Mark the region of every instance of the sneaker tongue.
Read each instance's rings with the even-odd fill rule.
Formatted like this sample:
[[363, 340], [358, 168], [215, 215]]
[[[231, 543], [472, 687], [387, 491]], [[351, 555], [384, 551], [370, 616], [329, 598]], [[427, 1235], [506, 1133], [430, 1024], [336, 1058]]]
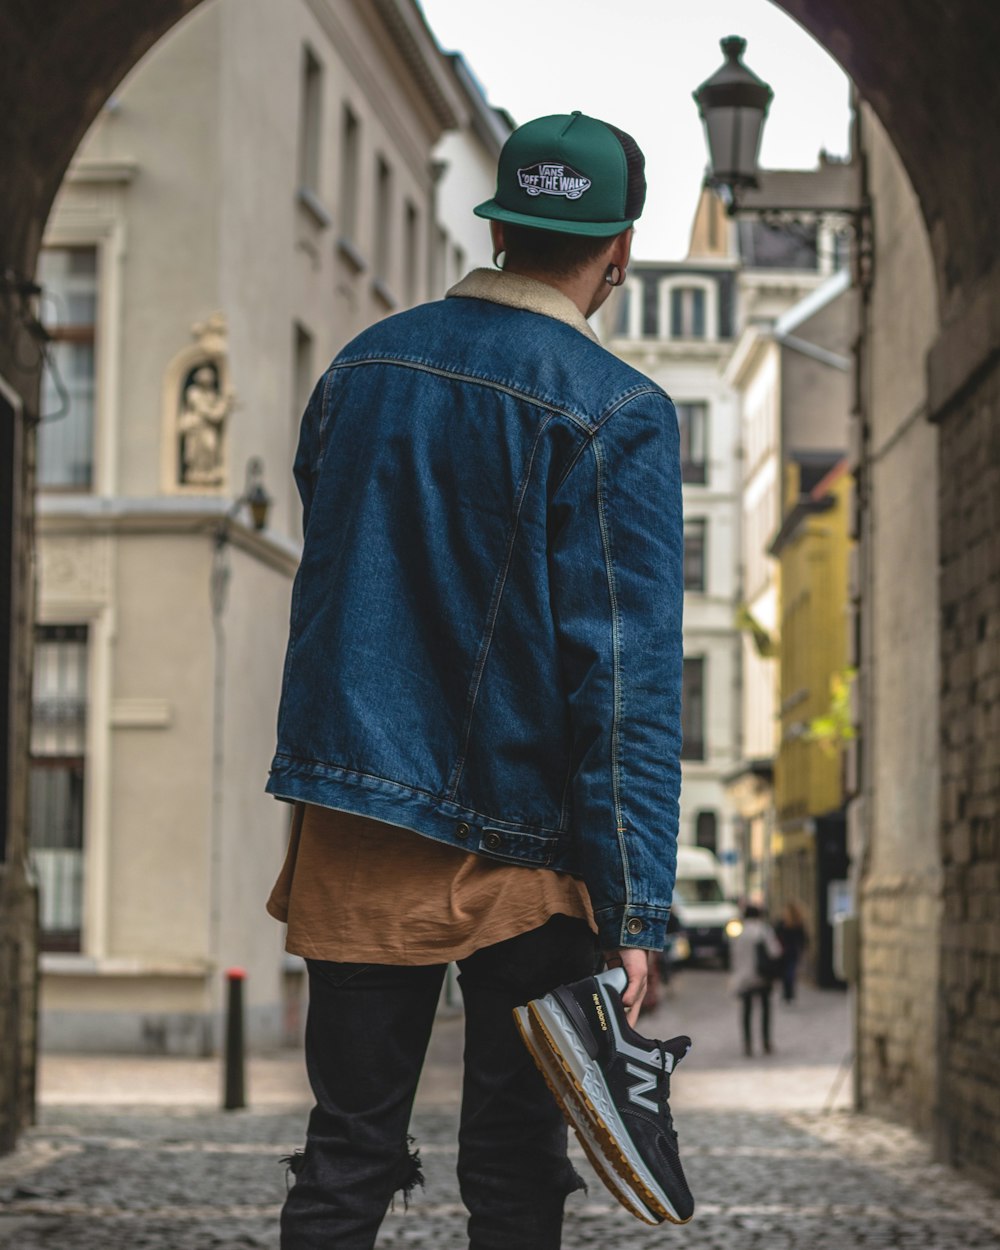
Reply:
[[597, 975], [596, 979], [609, 988], [614, 990], [620, 996], [624, 991], [628, 983], [628, 978], [624, 968], [619, 966], [605, 970]]
[[674, 1066], [683, 1059], [691, 1048], [691, 1039], [687, 1036], [681, 1035], [661, 1043], [663, 1049], [673, 1055], [674, 1059]]

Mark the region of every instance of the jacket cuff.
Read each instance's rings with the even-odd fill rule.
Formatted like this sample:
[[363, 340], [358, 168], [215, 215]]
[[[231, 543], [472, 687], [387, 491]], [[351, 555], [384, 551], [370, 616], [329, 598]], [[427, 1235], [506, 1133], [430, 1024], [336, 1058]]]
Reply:
[[603, 950], [611, 950], [633, 948], [661, 951], [666, 943], [669, 908], [634, 903], [626, 906], [616, 906], [595, 911], [595, 917], [598, 927], [598, 941]]

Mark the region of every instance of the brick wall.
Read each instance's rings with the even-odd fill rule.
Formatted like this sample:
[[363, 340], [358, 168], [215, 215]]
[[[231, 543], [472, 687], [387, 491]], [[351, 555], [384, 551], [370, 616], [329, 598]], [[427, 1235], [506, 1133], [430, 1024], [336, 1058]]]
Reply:
[[941, 423], [939, 492], [941, 548], [942, 677], [941, 708], [943, 913], [939, 999], [940, 1091], [937, 1133], [938, 1149], [945, 1160], [980, 1173], [996, 1186], [1000, 1177], [1000, 1065], [996, 1056], [1000, 1034], [1000, 365], [996, 365]]
[[30, 703], [33, 606], [33, 435], [27, 415], [37, 411], [37, 371], [25, 371], [23, 362], [34, 359], [23, 329], [8, 322], [3, 326], [10, 338], [0, 338], [0, 377], [25, 400], [22, 414], [5, 397], [0, 409], [4, 423], [4, 484], [0, 492], [0, 507], [7, 510], [0, 528], [5, 546], [9, 543], [10, 561], [0, 584], [0, 610], [11, 627], [3, 632], [0, 660], [9, 675], [9, 701], [0, 735], [0, 766], [3, 770], [0, 810], [3, 833], [0, 861], [0, 1153], [13, 1148], [19, 1130], [33, 1119], [37, 1040], [37, 892], [26, 877], [27, 848], [28, 748]]

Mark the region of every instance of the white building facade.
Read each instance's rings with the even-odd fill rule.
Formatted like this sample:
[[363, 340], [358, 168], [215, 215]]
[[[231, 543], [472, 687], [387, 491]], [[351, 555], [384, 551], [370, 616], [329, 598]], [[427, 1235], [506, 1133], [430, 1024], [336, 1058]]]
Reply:
[[[732, 222], [715, 194], [704, 190], [695, 213], [688, 256], [681, 262], [633, 262], [622, 291], [614, 296], [601, 319], [602, 337], [611, 350], [658, 382], [674, 399], [680, 425], [685, 529], [683, 746], [680, 841], [713, 849], [723, 862], [730, 894], [741, 897], [761, 886], [776, 737], [777, 670], [767, 642], [777, 636], [779, 600], [776, 569], [766, 550], [781, 520], [780, 406], [781, 390], [780, 351], [769, 332], [780, 317], [828, 280], [843, 258], [837, 224], [822, 223], [811, 233], [755, 221]], [[807, 171], [790, 175], [794, 180], [816, 178]]]
[[[217, 1043], [225, 968], [245, 969], [248, 1034], [253, 1045], [275, 1044], [291, 1031], [302, 973], [282, 954], [283, 932], [263, 911], [283, 854], [290, 810], [262, 793], [271, 755], [291, 588], [302, 537], [291, 469], [299, 420], [316, 379], [339, 348], [372, 320], [442, 293], [466, 261], [489, 258], [486, 227], [479, 257], [462, 239], [473, 204], [491, 194], [500, 126], [470, 76], [440, 52], [415, 0], [214, 0], [180, 23], [129, 76], [81, 146], [48, 225], [40, 271], [42, 317], [53, 337], [45, 377], [38, 471], [40, 591], [32, 770], [32, 843], [43, 908], [42, 1041], [49, 1048], [207, 1052]], [[263, 490], [271, 497], [266, 527], [256, 529], [245, 500]]]
[[685, 536], [685, 574], [682, 780], [679, 836], [681, 843], [709, 847], [732, 868], [737, 845], [735, 820], [725, 803], [725, 780], [739, 760], [739, 634], [733, 616], [739, 560], [739, 415], [734, 392], [722, 379], [723, 365], [731, 350], [736, 323], [736, 264], [724, 254], [672, 263], [633, 262], [624, 286], [602, 319], [602, 337], [611, 350], [660, 384], [672, 396], [680, 422]]

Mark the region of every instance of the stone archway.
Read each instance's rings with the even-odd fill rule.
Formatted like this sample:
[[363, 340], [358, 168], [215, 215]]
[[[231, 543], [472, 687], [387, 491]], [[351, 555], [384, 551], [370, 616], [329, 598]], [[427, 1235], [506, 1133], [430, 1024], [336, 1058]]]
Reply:
[[[888, 133], [918, 199], [933, 259], [940, 322], [925, 358], [899, 362], [899, 367], [925, 371], [922, 421], [936, 425], [935, 481], [908, 480], [910, 516], [919, 516], [921, 485], [929, 507], [937, 506], [937, 583], [925, 610], [935, 618], [937, 654], [909, 669], [937, 665], [938, 697], [934, 700], [940, 792], [935, 899], [907, 871], [905, 831], [896, 831], [895, 875], [884, 874], [867, 918], [880, 948], [865, 950], [863, 908], [862, 955], [891, 982], [931, 975], [924, 1021], [898, 1019], [879, 1029], [862, 1015], [858, 1043], [862, 1060], [861, 1087], [881, 1079], [897, 1114], [933, 1129], [938, 1157], [977, 1172], [994, 1187], [1000, 1167], [999, 1083], [996, 1077], [990, 1022], [1000, 1008], [1000, 597], [1000, 285], [1000, 182], [995, 157], [1000, 148], [1000, 91], [990, 66], [1000, 39], [1000, 10], [981, 4], [868, 5], [861, 0], [775, 0], [839, 59]], [[912, 947], [913, 916], [931, 912], [937, 946], [925, 963]], [[922, 1091], [914, 1078], [918, 1049], [934, 1052], [935, 1087]], [[867, 705], [876, 723], [893, 717], [893, 708]], [[868, 330], [868, 354], [885, 329], [876, 324]], [[883, 308], [880, 315], [907, 318], [906, 307]], [[865, 610], [886, 615], [877, 597]]]
[[[991, 159], [1000, 147], [1000, 86], [992, 54], [1000, 39], [1000, 10], [989, 0], [942, 4], [936, 0], [775, 0], [816, 36], [849, 72], [891, 136], [920, 203], [933, 255], [942, 329], [928, 359], [929, 411], [940, 427], [942, 550], [953, 554], [943, 565], [939, 611], [942, 622], [942, 667], [948, 674], [941, 723], [941, 746], [950, 750], [942, 831], [944, 865], [969, 865], [974, 843], [986, 874], [1000, 871], [1000, 697], [1000, 548], [995, 540], [1000, 482], [998, 422], [1000, 341], [1000, 175]], [[194, 8], [200, 0], [84, 0], [69, 7], [55, 0], [15, 1], [0, 19], [0, 275], [0, 374], [7, 397], [0, 411], [0, 462], [10, 473], [2, 498], [0, 573], [10, 566], [0, 590], [0, 616], [14, 626], [8, 654], [0, 655], [0, 797], [5, 846], [0, 852], [0, 964], [11, 976], [0, 1002], [0, 1150], [8, 1147], [32, 1108], [33, 917], [23, 872], [31, 595], [32, 418], [37, 414], [37, 348], [31, 318], [30, 283], [46, 218], [67, 166], [85, 131], [114, 87], [164, 32]], [[981, 1078], [960, 1068], [969, 1024], [948, 998], [943, 1007], [941, 1104], [952, 1118], [939, 1118], [947, 1154], [963, 1120], [988, 1091]], [[974, 968], [966, 995], [1000, 999], [995, 911], [989, 933], [965, 924], [960, 909], [942, 929], [942, 946], [955, 968]], [[985, 1167], [1000, 1165], [1000, 1129], [977, 1120]], [[979, 724], [975, 743], [967, 742], [965, 724], [973, 713]], [[976, 510], [963, 505], [977, 491], [981, 502]], [[958, 898], [962, 875], [951, 875]]]

